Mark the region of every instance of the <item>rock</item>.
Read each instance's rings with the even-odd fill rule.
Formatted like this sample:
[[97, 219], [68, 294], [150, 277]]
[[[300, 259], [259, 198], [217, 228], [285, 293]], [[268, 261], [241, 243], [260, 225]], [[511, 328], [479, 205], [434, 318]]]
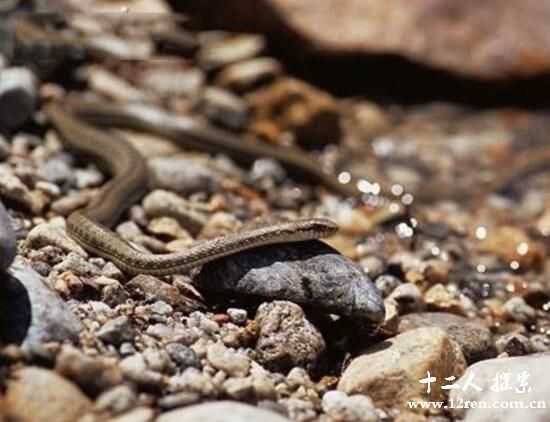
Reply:
[[244, 325], [246, 322], [248, 318], [248, 314], [246, 310], [245, 309], [233, 308], [228, 308], [227, 310], [227, 314], [232, 322], [235, 324], [240, 325]]
[[16, 241], [15, 234], [11, 220], [1, 201], [0, 202], [0, 273], [5, 270], [10, 266], [16, 255]]
[[7, 383], [7, 389], [2, 406], [6, 420], [25, 422], [76, 422], [86, 412], [91, 409], [92, 403], [77, 387], [52, 371], [31, 366], [16, 371]]
[[423, 308], [425, 304], [424, 299], [420, 290], [415, 284], [411, 283], [403, 283], [395, 287], [388, 297], [389, 299], [393, 299], [399, 306], [400, 311], [404, 313], [408, 311], [417, 311]]
[[175, 219], [185, 228], [193, 234], [199, 233], [208, 220], [204, 213], [199, 211], [194, 203], [186, 200], [177, 195], [172, 192], [161, 190], [154, 190], [143, 199], [143, 206], [145, 213], [149, 218], [153, 218], [163, 216], [171, 217]]
[[212, 169], [194, 160], [178, 157], [158, 157], [149, 160], [148, 165], [150, 173], [149, 184], [151, 189], [165, 189], [184, 194], [189, 194], [197, 192], [201, 192], [212, 193], [217, 191], [222, 179], [220, 175]]
[[496, 351], [499, 355], [504, 353], [508, 356], [520, 356], [528, 354], [530, 351], [530, 344], [529, 339], [525, 336], [521, 334], [517, 333], [508, 333], [496, 339], [495, 344]]
[[255, 121], [251, 128], [260, 127], [264, 124], [275, 125], [278, 134], [289, 132], [293, 133], [297, 143], [305, 146], [314, 147], [323, 146], [339, 140], [342, 132], [338, 108], [334, 99], [328, 94], [298, 79], [286, 78], [278, 80], [269, 86], [258, 90], [247, 96], [254, 111]]
[[207, 347], [207, 358], [211, 365], [217, 369], [225, 371], [230, 376], [238, 376], [243, 377], [247, 375], [250, 367], [250, 361], [248, 357], [233, 350], [228, 348], [221, 343], [217, 342], [212, 344]]
[[528, 305], [522, 297], [514, 296], [507, 301], [504, 305], [504, 309], [510, 318], [514, 321], [522, 323], [529, 323], [535, 321], [536, 317], [536, 310], [532, 307]]
[[[343, 374], [338, 385], [338, 390], [350, 394], [365, 394], [372, 398], [375, 404], [380, 407], [401, 406], [406, 406], [407, 400], [415, 399], [432, 400], [444, 400], [448, 391], [440, 388], [445, 384], [444, 378], [454, 376], [458, 378], [465, 370], [466, 362], [458, 346], [442, 329], [434, 327], [426, 327], [411, 330], [368, 348], [359, 356], [354, 358]], [[427, 385], [418, 382], [428, 377], [436, 377], [436, 382], [431, 385], [430, 393], [427, 392]]]
[[42, 343], [54, 341], [77, 340], [79, 335], [83, 328], [80, 321], [71, 311], [67, 305], [55, 292], [48, 288], [45, 280], [21, 259], [16, 258], [8, 273], [0, 276], [5, 279], [0, 284], [0, 332], [0, 343], [20, 343], [25, 350]]
[[199, 62], [205, 67], [209, 69], [220, 67], [255, 57], [265, 48], [265, 42], [264, 38], [258, 35], [239, 34], [239, 35], [223, 37], [216, 39], [207, 40], [203, 45], [198, 55]]
[[335, 422], [377, 422], [379, 419], [371, 399], [365, 395], [355, 395], [349, 396], [340, 391], [330, 391], [325, 393], [322, 399], [322, 407], [325, 413]]
[[401, 317], [398, 329], [400, 333], [422, 327], [438, 327], [444, 330], [448, 334], [450, 338], [458, 343], [462, 351], [467, 362], [472, 363], [486, 358], [494, 357], [496, 353], [492, 334], [489, 329], [480, 323], [464, 317], [448, 313], [436, 312], [421, 312], [423, 313], [408, 314]]
[[205, 89], [198, 105], [198, 111], [202, 112], [207, 117], [213, 122], [234, 130], [242, 130], [248, 122], [249, 116], [248, 106], [245, 101], [230, 92], [217, 88], [210, 87]]
[[500, 226], [488, 230], [487, 237], [479, 242], [478, 249], [482, 252], [493, 254], [499, 257], [505, 264], [510, 265], [514, 262], [517, 264], [517, 269], [524, 271], [535, 268], [540, 268], [545, 258], [545, 251], [543, 246], [537, 242], [533, 242], [525, 232], [519, 228], [511, 226]]
[[158, 417], [157, 422], [178, 422], [182, 421], [195, 422], [247, 422], [255, 420], [260, 420], [263, 422], [290, 422], [288, 419], [276, 413], [261, 409], [260, 408], [235, 402], [225, 401], [221, 401], [190, 406], [164, 413]]
[[10, 171], [0, 167], [0, 197], [6, 198], [13, 201], [28, 210], [36, 214], [40, 212], [44, 204], [37, 202], [34, 195], [22, 181]]
[[130, 341], [134, 340], [135, 332], [127, 316], [121, 316], [114, 319], [107, 321], [100, 329], [97, 333], [97, 337], [105, 342], [118, 345], [126, 341]]
[[376, 287], [381, 291], [383, 297], [387, 297], [392, 293], [395, 288], [401, 284], [401, 280], [398, 278], [389, 274], [384, 274], [376, 278], [375, 283]]
[[75, 382], [82, 390], [91, 395], [95, 396], [104, 391], [120, 384], [123, 380], [121, 370], [107, 359], [99, 357], [94, 357], [88, 356], [71, 346], [64, 345], [57, 357], [55, 369], [59, 373], [65, 377]]
[[162, 61], [158, 63], [152, 62], [145, 68], [137, 74], [137, 84], [142, 86], [147, 91], [163, 97], [185, 97], [193, 99], [197, 97], [204, 85], [205, 75], [200, 69], [194, 67], [184, 68], [177, 62], [171, 63], [168, 61]]
[[275, 59], [268, 57], [259, 57], [253, 59], [229, 65], [224, 68], [216, 78], [216, 83], [222, 86], [238, 92], [247, 92], [263, 84], [270, 82], [282, 73], [283, 70], [281, 64]]
[[123, 413], [136, 405], [137, 401], [136, 393], [127, 385], [120, 385], [110, 389], [110, 390], [104, 392], [95, 400], [95, 408], [99, 411], [107, 411], [115, 415]]
[[170, 343], [166, 345], [166, 350], [171, 359], [176, 365], [179, 369], [184, 369], [188, 367], [193, 367], [200, 368], [200, 362], [194, 351], [190, 347], [177, 343]]
[[[549, 420], [547, 407], [542, 408], [539, 406], [547, 400], [550, 387], [550, 378], [547, 370], [550, 364], [550, 354], [540, 353], [527, 356], [492, 359], [479, 362], [469, 367], [462, 377], [455, 382], [462, 388], [452, 389], [450, 397], [456, 404], [460, 400], [474, 402], [485, 402], [489, 408], [452, 409], [453, 415], [461, 418], [465, 416], [465, 422], [490, 422], [494, 421], [505, 422], [519, 421], [532, 422], [540, 422]], [[523, 408], [510, 404], [518, 402], [527, 407]], [[509, 403], [509, 406], [503, 407], [498, 403]], [[475, 388], [470, 384], [475, 384], [480, 390]], [[532, 402], [534, 407], [529, 407]]]
[[25, 68], [7, 68], [0, 71], [0, 127], [8, 129], [13, 129], [17, 128], [27, 121], [32, 115], [34, 111], [37, 97], [36, 79], [32, 72]]
[[246, 251], [208, 263], [203, 268], [197, 279], [200, 287], [209, 290], [272, 299], [287, 300], [298, 303], [310, 305], [316, 309], [343, 315], [367, 324], [380, 323], [384, 318], [384, 305], [380, 294], [372, 282], [357, 265], [324, 243], [317, 241], [272, 245]]
[[138, 275], [131, 279], [125, 286], [126, 288], [135, 298], [149, 302], [156, 300], [162, 301], [168, 304], [178, 311], [189, 313], [203, 308], [203, 306], [198, 300], [184, 294], [178, 288], [163, 281], [153, 276], [147, 275]]
[[138, 407], [125, 413], [117, 417], [109, 419], [109, 422], [153, 422], [155, 414], [153, 409], [146, 407]]
[[121, 361], [120, 360], [119, 366], [125, 377], [129, 380], [146, 389], [157, 389], [164, 386], [164, 378], [162, 374], [153, 371], [147, 368], [147, 364], [142, 354], [138, 353], [127, 357]]
[[[292, 43], [294, 55], [300, 58], [304, 53], [313, 51], [335, 56], [364, 54], [369, 55], [391, 54], [406, 57], [410, 60], [472, 77], [501, 79], [534, 76], [548, 72], [550, 59], [549, 54], [550, 37], [544, 28], [550, 14], [550, 7], [534, 0], [517, 3], [508, 3], [504, 8], [498, 0], [487, 1], [481, 5], [476, 2], [456, 2], [449, 0], [419, 2], [412, 5], [406, 0], [395, 0], [390, 5], [382, 0], [366, 2], [359, 0], [320, 4], [314, 0], [247, 0], [194, 0], [186, 2], [186, 10], [201, 18], [208, 26], [243, 32], [255, 31], [271, 35], [282, 46]], [[326, 28], [338, 28], [338, 31], [327, 31]], [[220, 10], [214, 15], [211, 10]]]
[[255, 320], [258, 326], [259, 333], [256, 345], [256, 351], [258, 355], [258, 361], [271, 370], [283, 373], [296, 366], [312, 369], [317, 365], [319, 359], [326, 347], [325, 341], [317, 328], [307, 320], [302, 309], [294, 303], [282, 301], [276, 301], [262, 304], [258, 309]]

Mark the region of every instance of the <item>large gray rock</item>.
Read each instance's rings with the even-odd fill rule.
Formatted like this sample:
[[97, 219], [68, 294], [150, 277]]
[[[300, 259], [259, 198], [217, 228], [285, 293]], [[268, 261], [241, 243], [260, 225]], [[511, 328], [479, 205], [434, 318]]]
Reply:
[[16, 253], [16, 244], [15, 235], [9, 215], [1, 202], [0, 203], [0, 272], [8, 268], [15, 257]]
[[[550, 414], [547, 409], [550, 386], [550, 353], [542, 353], [527, 356], [485, 360], [472, 365], [456, 383], [461, 388], [453, 389], [450, 394], [453, 407], [453, 414], [458, 417], [465, 417], [464, 422], [550, 422]], [[464, 404], [465, 401], [477, 402], [493, 408], [460, 409], [456, 408], [458, 404]], [[469, 381], [473, 382], [481, 391], [471, 386], [465, 387]]]
[[198, 278], [201, 287], [207, 290], [272, 299], [286, 300], [349, 317], [365, 325], [382, 323], [385, 311], [380, 293], [368, 276], [352, 261], [321, 241], [309, 241], [293, 243], [272, 245], [242, 252], [209, 263], [204, 266]]
[[408, 314], [401, 317], [399, 322], [398, 331], [403, 332], [420, 327], [433, 326], [441, 328], [446, 331], [451, 338], [458, 343], [461, 348], [465, 358], [470, 363], [495, 356], [496, 352], [492, 334], [489, 329], [478, 322], [453, 314], [442, 312], [423, 312], [419, 313]]
[[77, 340], [80, 332], [83, 328], [80, 321], [72, 312], [64, 301], [52, 290], [45, 283], [44, 279], [21, 259], [17, 258], [10, 268], [8, 273], [0, 274], [4, 279], [0, 284], [0, 343], [13, 343], [22, 344], [23, 348], [29, 348], [40, 343], [54, 341]]
[[539, 0], [509, 1], [489, 0], [483, 1], [428, 0], [412, 2], [408, 0], [336, 0], [320, 2], [313, 0], [188, 0], [185, 4], [190, 11], [213, 26], [242, 31], [257, 31], [270, 34], [280, 43], [288, 43], [291, 39], [296, 56], [312, 50], [326, 54], [396, 54], [414, 61], [466, 75], [482, 78], [524, 77], [547, 73], [550, 69], [550, 35], [546, 23], [550, 17], [550, 4]]
[[[445, 378], [453, 376], [458, 377], [464, 372], [466, 365], [465, 360], [458, 346], [442, 329], [434, 327], [427, 327], [408, 331], [404, 333], [368, 348], [358, 357], [353, 360], [344, 372], [338, 385], [338, 389], [348, 394], [365, 394], [372, 398], [375, 404], [380, 407], [406, 406], [407, 400], [417, 399], [437, 401], [446, 399], [447, 390], [441, 389]], [[437, 379], [431, 386], [430, 393], [427, 392], [427, 385], [418, 382], [427, 377], [428, 372]]]
[[168, 412], [163, 414], [158, 417], [157, 422], [179, 422], [183, 421], [190, 422], [247, 422], [251, 421], [274, 422], [290, 422], [288, 419], [276, 413], [240, 403], [227, 401], [221, 401], [219, 402], [207, 403], [186, 407]]
[[7, 384], [7, 390], [3, 401], [0, 400], [0, 407], [4, 413], [6, 420], [22, 422], [76, 422], [84, 413], [92, 408], [92, 403], [76, 386], [52, 371], [35, 367], [27, 367], [15, 372]]

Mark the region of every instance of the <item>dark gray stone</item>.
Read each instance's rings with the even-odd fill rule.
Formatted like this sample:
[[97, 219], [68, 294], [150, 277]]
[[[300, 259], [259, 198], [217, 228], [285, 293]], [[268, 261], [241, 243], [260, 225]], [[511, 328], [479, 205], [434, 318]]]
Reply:
[[40, 343], [54, 341], [76, 340], [79, 333], [83, 328], [79, 320], [71, 311], [63, 300], [53, 291], [46, 286], [44, 279], [21, 259], [16, 259], [10, 268], [8, 273], [0, 275], [5, 279], [0, 284], [0, 343], [12, 343], [21, 344], [23, 348], [28, 350]]
[[16, 254], [16, 243], [14, 230], [9, 216], [2, 203], [0, 201], [0, 271], [7, 269], [11, 264]]
[[472, 363], [477, 361], [495, 356], [496, 352], [492, 334], [488, 328], [479, 323], [454, 314], [441, 312], [420, 312], [422, 313], [409, 314], [405, 315], [400, 319], [398, 331], [401, 333], [413, 329], [432, 326], [441, 328], [446, 331], [450, 338], [458, 343], [468, 363]]
[[200, 361], [195, 352], [189, 347], [182, 344], [176, 343], [170, 343], [166, 345], [166, 350], [171, 359], [179, 368], [184, 369], [188, 367], [193, 367], [200, 368]]
[[0, 72], [0, 127], [9, 129], [13, 129], [17, 128], [27, 121], [32, 116], [36, 103], [37, 94], [36, 89], [36, 81], [32, 72], [24, 68], [8, 68]]
[[262, 298], [286, 300], [310, 306], [315, 309], [338, 314], [369, 324], [383, 322], [385, 311], [380, 293], [369, 278], [354, 262], [340, 254], [334, 249], [319, 240], [293, 243], [272, 245], [241, 252], [212, 262], [205, 265], [198, 277], [201, 287], [207, 290], [253, 296]]

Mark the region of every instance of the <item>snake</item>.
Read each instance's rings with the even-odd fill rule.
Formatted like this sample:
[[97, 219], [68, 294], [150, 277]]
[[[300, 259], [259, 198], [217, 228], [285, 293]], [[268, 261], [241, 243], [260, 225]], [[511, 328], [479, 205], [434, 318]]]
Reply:
[[[186, 271], [222, 257], [261, 246], [278, 243], [297, 242], [328, 237], [337, 231], [338, 227], [332, 220], [325, 218], [300, 218], [290, 221], [279, 222], [203, 241], [182, 251], [164, 254], [153, 254], [138, 250], [110, 229], [130, 205], [144, 195], [147, 185], [148, 170], [145, 159], [129, 142], [113, 133], [97, 126], [130, 127], [171, 135], [172, 140], [177, 133], [177, 139], [184, 139], [188, 146], [194, 146], [208, 139], [213, 140], [207, 148], [236, 151], [238, 142], [228, 142], [225, 149], [220, 146], [226, 139], [214, 130], [190, 124], [187, 132], [176, 131], [174, 127], [154, 125], [129, 114], [123, 115], [105, 104], [84, 104], [51, 102], [43, 106], [44, 113], [60, 135], [63, 145], [78, 154], [92, 158], [100, 168], [113, 176], [84, 209], [73, 211], [66, 220], [67, 234], [86, 250], [111, 261], [122, 270], [132, 275], [143, 274], [162, 276]], [[272, 146], [265, 149], [243, 143], [242, 152], [251, 157], [256, 153], [260, 156], [271, 156]], [[291, 157], [285, 162], [296, 165], [297, 157]]]

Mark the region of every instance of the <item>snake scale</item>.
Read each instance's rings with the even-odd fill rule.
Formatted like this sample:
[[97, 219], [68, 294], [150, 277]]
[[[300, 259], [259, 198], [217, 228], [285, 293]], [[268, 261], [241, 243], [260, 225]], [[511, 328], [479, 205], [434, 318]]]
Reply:
[[[159, 125], [153, 125], [124, 113], [117, 113], [115, 108], [88, 104], [79, 108], [76, 104], [49, 103], [44, 108], [44, 112], [58, 131], [65, 146], [78, 153], [91, 158], [102, 168], [114, 176], [85, 209], [71, 213], [67, 220], [67, 232], [86, 250], [112, 261], [124, 271], [130, 274], [166, 275], [184, 271], [230, 254], [268, 244], [316, 239], [329, 236], [338, 230], [336, 224], [330, 220], [322, 218], [305, 218], [266, 226], [204, 241], [181, 252], [155, 255], [139, 251], [110, 230], [125, 209], [142, 196], [147, 185], [147, 168], [144, 159], [130, 143], [105, 130], [97, 129], [94, 125], [131, 127], [157, 133], [170, 129], [159, 129]], [[174, 138], [190, 140], [188, 145], [197, 146], [197, 136], [205, 146], [209, 138], [202, 133], [184, 134], [173, 130], [162, 134]], [[270, 150], [246, 150], [249, 155], [270, 156]], [[239, 150], [239, 146], [230, 144], [228, 148], [233, 148], [233, 154]], [[222, 146], [208, 144], [208, 149], [214, 149]], [[198, 125], [192, 129], [196, 131], [202, 128]], [[224, 138], [216, 138], [223, 144]]]

